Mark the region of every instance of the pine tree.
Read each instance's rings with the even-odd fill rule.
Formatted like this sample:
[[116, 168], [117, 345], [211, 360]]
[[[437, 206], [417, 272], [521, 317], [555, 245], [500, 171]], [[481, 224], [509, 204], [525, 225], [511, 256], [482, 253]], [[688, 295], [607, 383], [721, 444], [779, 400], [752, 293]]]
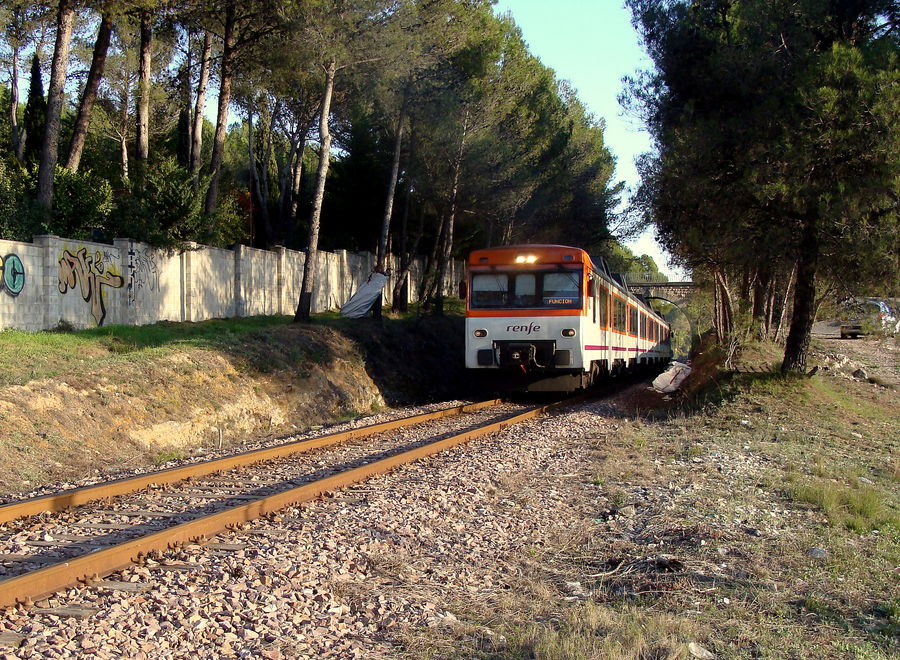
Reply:
[[35, 163], [39, 160], [43, 140], [43, 136], [46, 119], [46, 110], [47, 106], [41, 78], [40, 61], [36, 52], [32, 59], [31, 78], [26, 106], [24, 113], [23, 124], [25, 135], [24, 162], [30, 164]]

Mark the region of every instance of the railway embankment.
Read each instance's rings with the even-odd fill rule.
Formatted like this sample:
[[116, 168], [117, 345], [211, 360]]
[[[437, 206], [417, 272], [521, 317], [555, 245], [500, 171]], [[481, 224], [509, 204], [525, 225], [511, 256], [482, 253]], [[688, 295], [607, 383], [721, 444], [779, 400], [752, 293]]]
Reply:
[[17, 332], [0, 332], [0, 495], [33, 489], [50, 482], [69, 481], [96, 474], [152, 468], [214, 448], [240, 449], [244, 445], [367, 414], [388, 406], [444, 400], [460, 395], [462, 363], [451, 356], [461, 354], [461, 319], [452, 316], [442, 319], [386, 319], [380, 324], [368, 321], [350, 323], [327, 317], [312, 325], [293, 325], [284, 317], [225, 320], [190, 324], [159, 324], [137, 328], [117, 326], [88, 331], [32, 334]]
[[[241, 526], [206, 544], [188, 544], [111, 576], [112, 584], [71, 589], [0, 615], [0, 658], [73, 657], [434, 658], [850, 658], [876, 660], [897, 656], [900, 621], [896, 591], [900, 521], [898, 443], [900, 364], [894, 341], [817, 341], [813, 358], [820, 368], [813, 377], [785, 378], [762, 369], [773, 353], [763, 347], [742, 357], [759, 368], [751, 373], [718, 374], [684, 402], [663, 401], [639, 382], [610, 397], [565, 408], [308, 503]], [[376, 419], [415, 411], [409, 409], [378, 413]], [[713, 362], [695, 372], [713, 377]]]

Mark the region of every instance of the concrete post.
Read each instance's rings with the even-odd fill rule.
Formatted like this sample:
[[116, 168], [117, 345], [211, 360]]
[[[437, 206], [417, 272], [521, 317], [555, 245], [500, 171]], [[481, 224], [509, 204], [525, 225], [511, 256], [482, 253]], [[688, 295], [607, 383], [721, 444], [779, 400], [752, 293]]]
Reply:
[[125, 280], [125, 292], [126, 298], [124, 308], [124, 314], [122, 314], [122, 323], [128, 325], [135, 325], [135, 304], [134, 277], [135, 261], [134, 240], [126, 238], [114, 238], [113, 243], [114, 247], [119, 250], [122, 257], [122, 275]]
[[181, 308], [182, 306], [182, 320], [189, 322], [194, 321], [194, 288], [193, 279], [192, 256], [195, 244], [191, 243], [180, 253], [181, 267], [182, 293]]
[[276, 260], [276, 293], [277, 297], [276, 310], [277, 314], [282, 315], [286, 314], [286, 303], [285, 298], [286, 294], [285, 277], [287, 255], [286, 250], [282, 245], [275, 248], [277, 257]]
[[349, 271], [349, 265], [348, 263], [347, 250], [335, 250], [335, 254], [339, 257], [339, 267], [338, 290], [338, 302], [339, 306], [344, 304], [349, 297], [348, 289], [352, 289], [352, 275]]
[[244, 302], [244, 294], [242, 288], [243, 271], [242, 266], [242, 261], [244, 246], [239, 244], [234, 247], [235, 270], [234, 271], [234, 308], [233, 315], [236, 317], [244, 316], [245, 305]]
[[59, 320], [58, 310], [51, 309], [58, 300], [58, 296], [54, 295], [54, 288], [58, 286], [58, 276], [59, 264], [54, 249], [54, 244], [60, 237], [53, 235], [40, 235], [32, 237], [33, 243], [41, 248], [42, 255], [41, 272], [36, 284], [40, 287], [43, 300], [43, 308], [41, 326], [44, 330], [52, 329]]

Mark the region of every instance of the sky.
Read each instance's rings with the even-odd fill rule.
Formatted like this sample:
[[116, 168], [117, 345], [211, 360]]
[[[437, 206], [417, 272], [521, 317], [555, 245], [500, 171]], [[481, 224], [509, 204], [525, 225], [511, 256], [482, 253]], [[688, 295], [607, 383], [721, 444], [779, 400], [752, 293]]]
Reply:
[[[634, 190], [639, 182], [634, 160], [641, 154], [650, 150], [650, 137], [641, 127], [637, 118], [626, 117], [618, 102], [623, 77], [651, 67], [651, 62], [643, 52], [636, 33], [630, 24], [630, 13], [623, 7], [623, 0], [498, 0], [494, 11], [498, 13], [510, 12], [529, 46], [531, 53], [556, 72], [558, 78], [570, 81], [577, 90], [579, 97], [595, 117], [604, 119], [606, 123], [605, 137], [607, 145], [616, 157], [616, 179], [625, 181], [627, 187]], [[652, 231], [647, 231], [639, 239], [626, 243], [638, 256], [645, 253], [652, 256], [662, 270], [673, 279], [683, 279], [684, 273], [668, 266], [667, 259], [654, 239]]]

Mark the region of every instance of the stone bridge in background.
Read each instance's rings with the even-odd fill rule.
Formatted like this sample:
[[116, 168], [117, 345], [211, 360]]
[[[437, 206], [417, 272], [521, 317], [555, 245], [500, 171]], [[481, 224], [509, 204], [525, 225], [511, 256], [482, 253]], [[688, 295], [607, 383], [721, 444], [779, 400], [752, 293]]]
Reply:
[[662, 275], [658, 273], [626, 273], [624, 276], [625, 282], [630, 292], [641, 296], [647, 301], [655, 299], [670, 303], [681, 312], [688, 321], [691, 333], [691, 355], [699, 348], [699, 338], [696, 319], [692, 318], [687, 312], [685, 305], [698, 288], [697, 284], [691, 281], [669, 281]]
[[691, 281], [669, 281], [659, 273], [625, 273], [624, 277], [629, 291], [642, 296], [646, 299], [659, 299], [680, 306], [697, 290], [698, 285]]

